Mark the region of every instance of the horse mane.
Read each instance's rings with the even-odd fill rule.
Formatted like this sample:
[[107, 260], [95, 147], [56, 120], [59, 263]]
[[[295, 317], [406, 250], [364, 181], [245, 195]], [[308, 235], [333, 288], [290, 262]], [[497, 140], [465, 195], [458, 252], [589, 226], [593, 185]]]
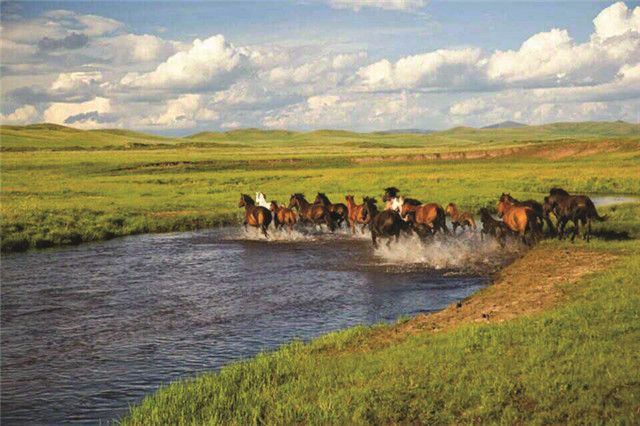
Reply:
[[567, 191], [563, 189], [558, 187], [551, 188], [550, 195], [561, 196], [568, 196], [570, 195]]
[[255, 205], [255, 203], [254, 201], [249, 195], [241, 193], [241, 197], [245, 203], [246, 204], [251, 205]]
[[295, 198], [305, 198], [304, 194], [302, 193], [294, 193], [293, 196]]

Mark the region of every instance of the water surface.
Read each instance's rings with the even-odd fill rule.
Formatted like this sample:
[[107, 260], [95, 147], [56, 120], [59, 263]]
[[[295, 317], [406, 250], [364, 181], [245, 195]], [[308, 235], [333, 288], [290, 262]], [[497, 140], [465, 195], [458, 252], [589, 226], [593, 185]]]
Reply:
[[231, 362], [276, 347], [295, 338], [306, 339], [353, 325], [392, 321], [401, 316], [437, 310], [472, 293], [488, 281], [482, 275], [454, 272], [448, 267], [435, 271], [431, 265], [406, 267], [389, 262], [374, 253], [368, 240], [337, 236], [268, 243], [248, 240], [242, 233], [223, 229], [186, 233], [138, 236], [74, 247], [6, 255], [1, 262], [2, 284], [2, 375], [1, 424], [27, 424], [94, 423], [118, 418], [134, 403], [164, 383], [220, 367]]

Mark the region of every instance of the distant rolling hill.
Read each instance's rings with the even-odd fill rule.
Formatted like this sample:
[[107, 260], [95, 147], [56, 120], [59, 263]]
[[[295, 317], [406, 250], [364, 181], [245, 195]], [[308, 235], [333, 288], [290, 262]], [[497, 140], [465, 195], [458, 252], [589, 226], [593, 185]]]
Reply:
[[482, 127], [482, 129], [492, 129], [511, 128], [516, 128], [527, 127], [527, 125], [525, 124], [513, 121], [502, 121], [504, 122], [497, 123], [490, 125]]
[[88, 149], [158, 149], [183, 146], [213, 147], [230, 146], [234, 144], [251, 145], [255, 143], [285, 143], [297, 145], [316, 142], [321, 140], [328, 144], [339, 144], [362, 147], [362, 143], [378, 146], [382, 144], [393, 146], [449, 144], [510, 143], [521, 141], [545, 141], [570, 139], [591, 140], [606, 138], [629, 138], [640, 141], [640, 125], [617, 121], [613, 122], [585, 122], [555, 123], [538, 126], [532, 126], [511, 122], [501, 123], [483, 128], [457, 127], [443, 131], [434, 131], [415, 129], [399, 129], [380, 132], [363, 133], [340, 130], [318, 130], [307, 132], [300, 132], [284, 130], [269, 130], [250, 128], [221, 132], [217, 131], [203, 132], [184, 137], [165, 137], [121, 129], [82, 130], [48, 123], [33, 124], [26, 126], [0, 125], [0, 150], [5, 151], [16, 151], [46, 149], [65, 150]]

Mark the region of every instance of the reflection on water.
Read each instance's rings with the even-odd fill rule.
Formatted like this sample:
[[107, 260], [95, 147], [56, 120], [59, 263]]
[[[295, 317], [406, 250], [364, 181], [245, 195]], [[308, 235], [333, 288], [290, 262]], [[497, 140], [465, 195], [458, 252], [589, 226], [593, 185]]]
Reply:
[[142, 397], [164, 383], [212, 369], [297, 338], [307, 339], [329, 331], [363, 323], [374, 323], [438, 309], [473, 292], [485, 283], [485, 278], [459, 273], [453, 276], [423, 268], [400, 268], [381, 261], [365, 239], [348, 239], [342, 234], [332, 238], [309, 238], [271, 243], [247, 240], [242, 233], [220, 230], [189, 233], [139, 236], [69, 248], [8, 255], [2, 258], [2, 396], [2, 424], [67, 423], [90, 423], [117, 418]]

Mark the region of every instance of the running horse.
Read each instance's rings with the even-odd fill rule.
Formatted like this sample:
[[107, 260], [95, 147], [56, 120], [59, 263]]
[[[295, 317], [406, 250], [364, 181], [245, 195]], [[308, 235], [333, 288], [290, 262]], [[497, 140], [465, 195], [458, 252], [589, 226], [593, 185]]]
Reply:
[[335, 230], [335, 225], [332, 214], [326, 206], [319, 204], [310, 204], [305, 198], [304, 194], [296, 193], [291, 195], [288, 207], [290, 209], [296, 207], [298, 210], [300, 220], [304, 222], [310, 222], [316, 225], [326, 224], [332, 232]]
[[468, 212], [460, 212], [457, 207], [455, 203], [449, 203], [445, 210], [445, 214], [451, 217], [451, 221], [453, 229], [453, 233], [455, 234], [457, 227], [460, 226], [464, 230], [466, 226], [473, 229], [473, 230], [477, 229], [476, 223], [474, 218], [472, 214]]
[[267, 202], [266, 196], [264, 193], [260, 192], [256, 192], [256, 196], [255, 201], [256, 205], [270, 209], [270, 204], [271, 203]]
[[380, 212], [378, 211], [375, 198], [364, 197], [364, 211], [367, 217], [370, 218], [369, 224], [373, 246], [376, 248], [378, 247], [378, 238], [388, 238], [387, 247], [389, 247], [391, 242], [391, 238], [395, 238], [396, 243], [399, 239], [400, 232], [407, 227], [407, 225], [400, 216], [397, 211], [386, 209]]
[[362, 204], [359, 205], [355, 203], [354, 195], [346, 195], [345, 199], [347, 203], [348, 214], [351, 230], [354, 235], [356, 231], [356, 224], [362, 224], [361, 232], [364, 233], [364, 230], [371, 218], [366, 214], [364, 207], [365, 207], [364, 199]]
[[400, 210], [400, 215], [402, 219], [411, 223], [415, 231], [421, 230], [423, 235], [426, 232], [434, 235], [438, 230], [445, 234], [450, 234], [446, 224], [446, 218], [444, 209], [438, 203], [428, 203], [416, 205], [408, 203], [404, 197], [398, 197], [397, 199]]
[[313, 205], [323, 205], [328, 208], [328, 209], [333, 216], [337, 223], [337, 227], [341, 227], [342, 223], [345, 222], [348, 228], [350, 226], [349, 221], [348, 214], [348, 208], [345, 204], [341, 203], [337, 203], [335, 204], [331, 203], [325, 193], [318, 192], [315, 200]]
[[558, 235], [559, 239], [563, 238], [566, 224], [570, 220], [574, 222], [574, 231], [570, 240], [573, 242], [579, 230], [579, 224], [582, 223], [583, 227], [583, 239], [590, 242], [592, 220], [603, 221], [607, 221], [607, 216], [600, 216], [597, 211], [593, 202], [588, 196], [582, 195], [571, 195], [566, 191], [561, 188], [551, 188], [549, 196], [545, 197], [545, 202], [544, 207], [547, 212], [553, 212], [556, 216], [558, 220]]
[[280, 206], [278, 205], [277, 201], [273, 200], [270, 204], [270, 209], [273, 215], [274, 222], [274, 226], [276, 229], [281, 228], [286, 225], [288, 226], [290, 232], [292, 232], [294, 227], [297, 222], [297, 215], [293, 210], [286, 207], [284, 205]]
[[[526, 245], [530, 245], [538, 239], [541, 233], [539, 222], [539, 217], [535, 211], [529, 207], [513, 204], [507, 201], [498, 201], [497, 208], [498, 214], [509, 229], [520, 236], [522, 240]], [[525, 238], [529, 230], [530, 239]]]
[[500, 201], [506, 201], [514, 205], [523, 206], [528, 207], [534, 210], [538, 216], [538, 220], [540, 228], [542, 231], [543, 223], [543, 219], [546, 223], [550, 233], [553, 234], [557, 231], [556, 230], [550, 218], [549, 213], [544, 207], [541, 203], [532, 199], [521, 201], [517, 200], [508, 193], [503, 193], [500, 198]]
[[247, 225], [260, 228], [265, 237], [269, 238], [267, 231], [267, 229], [272, 220], [271, 212], [267, 208], [260, 206], [256, 206], [254, 201], [248, 194], [241, 194], [241, 195], [238, 207], [245, 207], [245, 219], [243, 223], [246, 231]]

